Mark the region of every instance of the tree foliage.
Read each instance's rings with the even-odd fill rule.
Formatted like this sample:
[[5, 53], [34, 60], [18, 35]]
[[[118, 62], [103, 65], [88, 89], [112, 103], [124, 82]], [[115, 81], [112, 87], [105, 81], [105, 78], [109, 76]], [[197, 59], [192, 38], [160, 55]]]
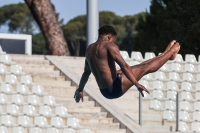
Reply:
[[200, 39], [198, 35], [200, 31], [200, 22], [199, 24], [200, 18], [199, 16], [200, 10], [198, 7], [200, 6], [200, 1], [196, 0], [188, 1], [190, 0], [155, 0], [151, 0], [150, 12], [148, 14], [147, 12], [145, 16], [140, 16], [139, 18], [139, 22], [136, 28], [137, 32], [138, 32], [135, 39], [135, 48], [134, 50], [142, 51], [143, 53], [147, 51], [153, 51], [157, 53], [161, 52], [166, 48], [168, 44], [171, 40], [175, 39], [181, 43], [181, 46], [180, 53], [184, 55], [187, 54], [193, 54], [197, 55], [199, 54], [200, 46], [199, 48]]
[[[138, 21], [138, 19], [137, 15], [130, 16], [126, 16], [122, 17], [115, 14], [115, 13], [108, 11], [103, 11], [99, 13], [99, 22], [100, 26], [102, 26], [106, 24], [112, 25], [116, 30], [118, 35], [117, 36], [117, 45], [119, 45], [120, 49], [128, 51], [129, 53], [133, 50], [134, 42], [134, 37], [136, 33], [135, 28], [136, 25]], [[80, 45], [80, 51], [79, 55], [83, 56], [85, 55], [86, 47], [86, 15], [80, 15], [82, 16], [78, 16], [71, 20], [66, 24], [62, 26], [62, 28], [64, 32], [65, 38], [66, 38], [69, 45], [70, 50], [72, 55], [78, 55], [74, 53], [78, 53], [77, 51], [72, 48], [74, 47], [73, 45], [77, 46]]]

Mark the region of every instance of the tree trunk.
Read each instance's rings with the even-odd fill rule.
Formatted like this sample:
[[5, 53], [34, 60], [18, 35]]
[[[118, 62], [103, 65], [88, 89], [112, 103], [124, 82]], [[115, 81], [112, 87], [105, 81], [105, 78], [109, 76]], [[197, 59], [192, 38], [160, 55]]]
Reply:
[[28, 6], [32, 14], [39, 26], [42, 32], [47, 43], [47, 46], [53, 55], [70, 55], [69, 49], [63, 34], [63, 32], [58, 22], [55, 11], [54, 6], [51, 2], [50, 0], [24, 0]]

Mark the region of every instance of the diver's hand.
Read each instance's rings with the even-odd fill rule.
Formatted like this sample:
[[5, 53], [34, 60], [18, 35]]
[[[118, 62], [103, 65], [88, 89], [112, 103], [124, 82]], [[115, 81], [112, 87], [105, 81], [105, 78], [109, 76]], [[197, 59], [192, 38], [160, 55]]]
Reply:
[[78, 92], [80, 91], [76, 90], [74, 96], [76, 102], [78, 103], [80, 100], [81, 99], [83, 103], [83, 92]]
[[149, 92], [143, 85], [139, 84], [136, 86], [139, 92], [141, 93], [142, 97], [144, 97], [144, 95], [142, 91], [146, 91], [149, 95]]

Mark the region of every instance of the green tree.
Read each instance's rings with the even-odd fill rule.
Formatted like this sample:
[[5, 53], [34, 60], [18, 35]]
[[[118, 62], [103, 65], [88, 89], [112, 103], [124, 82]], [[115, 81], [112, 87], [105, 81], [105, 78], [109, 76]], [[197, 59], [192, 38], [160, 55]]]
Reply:
[[147, 12], [145, 16], [140, 16], [138, 25], [136, 27], [137, 32], [138, 32], [135, 38], [135, 46], [134, 50], [137, 50], [142, 52], [143, 53], [147, 51], [153, 51], [156, 53], [162, 52], [167, 46], [170, 41], [174, 39], [175, 39], [181, 43], [181, 48], [180, 52], [183, 56], [184, 55], [188, 53], [198, 55], [200, 49], [199, 44], [200, 40], [198, 36], [197, 36], [200, 31], [196, 29], [200, 29], [199, 20], [200, 22], [199, 15], [199, 11], [200, 1], [196, 0], [191, 1], [175, 0], [151, 0], [150, 12], [148, 14]]
[[[136, 23], [138, 22], [138, 18], [137, 15], [121, 17], [112, 12], [108, 11], [103, 11], [99, 13], [99, 20], [100, 26], [107, 24], [114, 26], [118, 34], [117, 37], [117, 45], [119, 45], [120, 49], [128, 51], [130, 53], [134, 45], [134, 35], [136, 34], [135, 27]], [[71, 20], [66, 24], [62, 26], [63, 32], [64, 30], [64, 35], [69, 45], [69, 47], [71, 54], [76, 56], [80, 55], [83, 56], [85, 55], [86, 47], [86, 15], [80, 15], [82, 16], [78, 16]], [[80, 51], [79, 49], [80, 47]]]

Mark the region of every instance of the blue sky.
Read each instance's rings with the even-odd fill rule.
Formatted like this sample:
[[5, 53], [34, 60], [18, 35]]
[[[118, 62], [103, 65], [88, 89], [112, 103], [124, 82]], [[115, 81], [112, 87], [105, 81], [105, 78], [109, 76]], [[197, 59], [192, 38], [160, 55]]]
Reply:
[[[131, 15], [144, 11], [149, 11], [150, 1], [152, 0], [98, 0], [99, 4], [99, 11], [112, 11], [116, 13], [118, 15], [123, 16], [127, 15]], [[80, 15], [86, 14], [86, 0], [51, 0], [51, 2], [55, 5], [56, 11], [60, 13], [60, 18], [63, 18], [65, 23], [77, 16]], [[2, 0], [0, 3], [0, 7], [5, 5], [8, 4], [15, 3], [24, 2], [24, 0]], [[7, 32], [7, 30], [6, 26], [2, 26], [0, 29], [0, 32]]]

